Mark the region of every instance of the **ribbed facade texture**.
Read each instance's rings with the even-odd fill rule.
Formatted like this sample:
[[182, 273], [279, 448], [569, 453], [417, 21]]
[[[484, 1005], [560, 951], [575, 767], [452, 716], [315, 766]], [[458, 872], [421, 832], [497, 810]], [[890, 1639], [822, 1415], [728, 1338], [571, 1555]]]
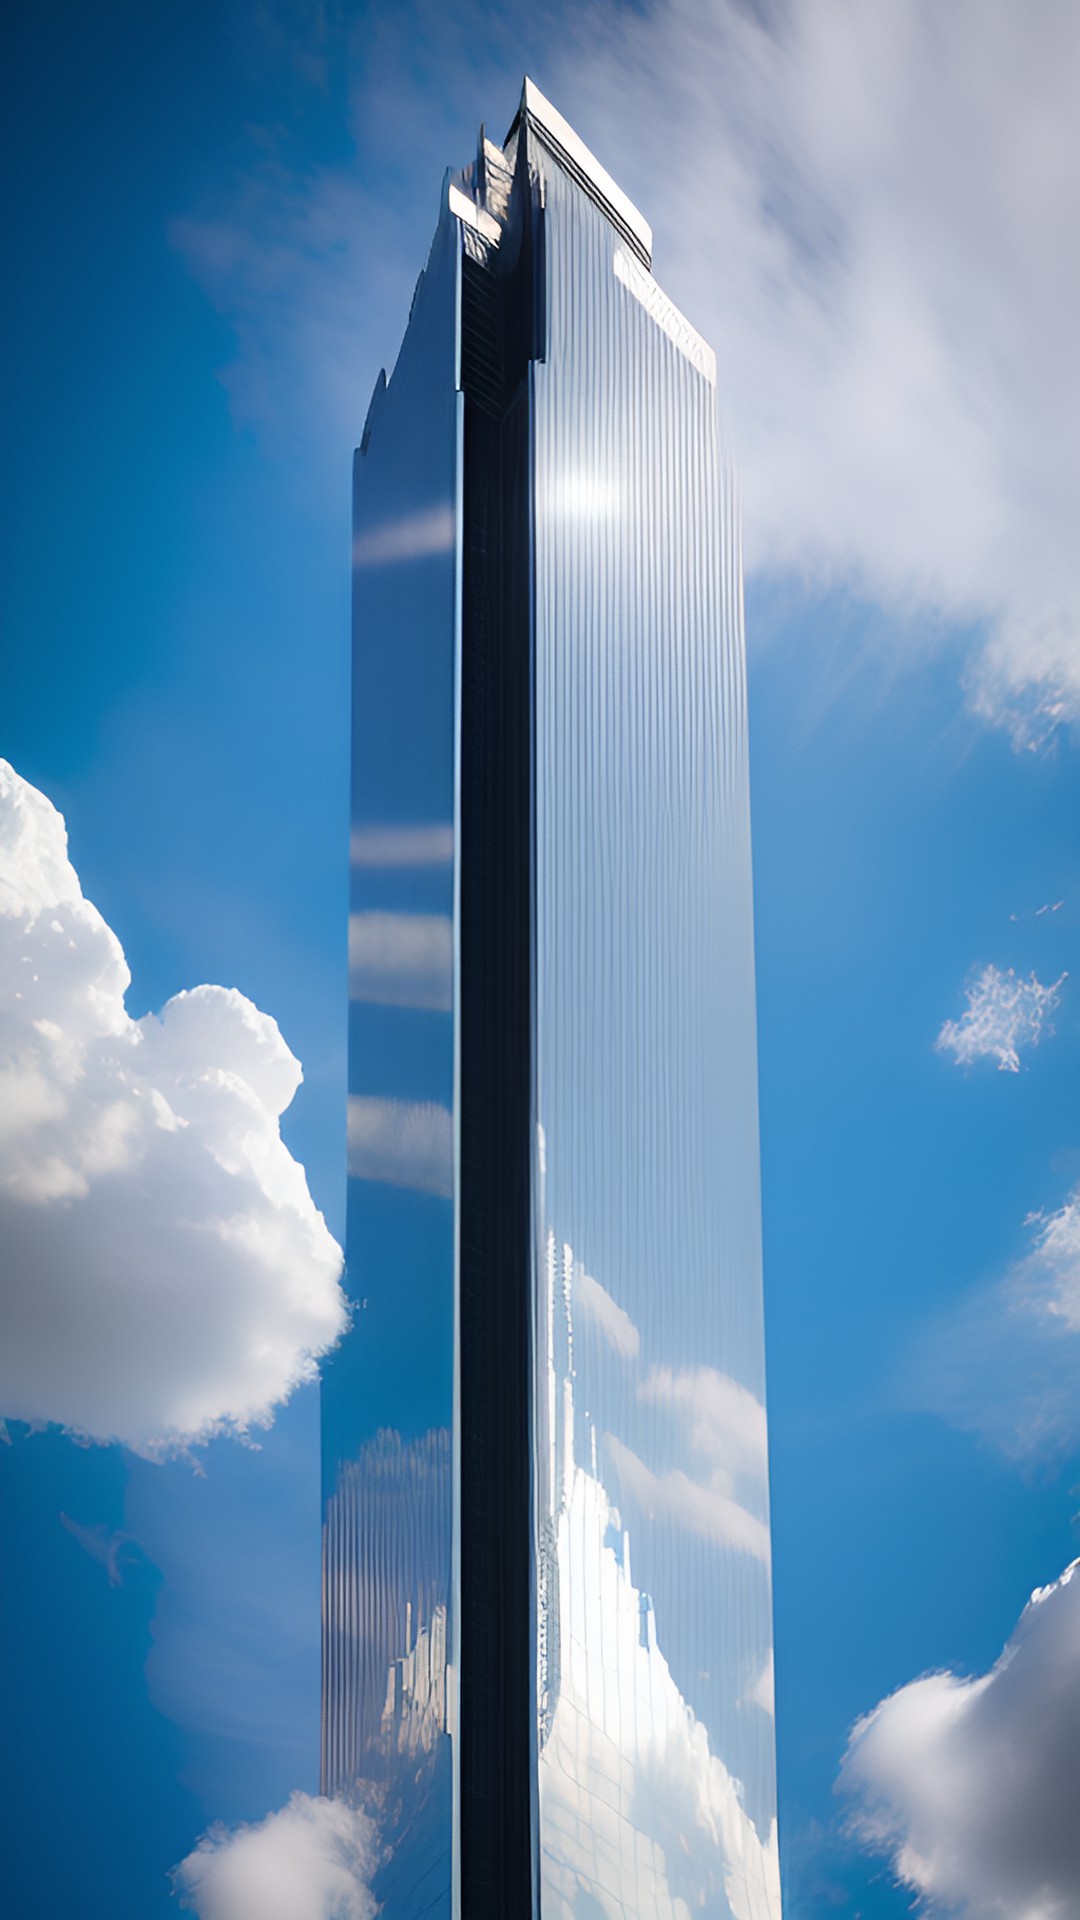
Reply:
[[356, 466], [349, 1277], [357, 1312], [324, 1386], [324, 1788], [376, 1809], [385, 1846], [374, 1889], [388, 1920], [460, 1914], [466, 1920], [778, 1920], [767, 1463], [764, 1398], [748, 780], [738, 521], [717, 438], [714, 355], [651, 278], [649, 228], [555, 111], [530, 84], [503, 149], [482, 138], [475, 165], [447, 178], [437, 233], [393, 377], [377, 389]]

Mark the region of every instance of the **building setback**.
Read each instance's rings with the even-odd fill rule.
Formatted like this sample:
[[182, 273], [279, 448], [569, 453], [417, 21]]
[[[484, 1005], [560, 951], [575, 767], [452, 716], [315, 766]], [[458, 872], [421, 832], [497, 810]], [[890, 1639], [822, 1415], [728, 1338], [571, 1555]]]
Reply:
[[529, 81], [502, 149], [481, 136], [474, 165], [446, 177], [438, 225], [392, 378], [378, 382], [355, 463], [348, 1278], [354, 1327], [327, 1369], [323, 1392], [324, 1588], [323, 1790], [374, 1808], [383, 1846], [373, 1883], [386, 1920], [778, 1920], [767, 1463], [764, 1394], [751, 885], [739, 529], [718, 443], [714, 355], [652, 279], [650, 228], [555, 110]]

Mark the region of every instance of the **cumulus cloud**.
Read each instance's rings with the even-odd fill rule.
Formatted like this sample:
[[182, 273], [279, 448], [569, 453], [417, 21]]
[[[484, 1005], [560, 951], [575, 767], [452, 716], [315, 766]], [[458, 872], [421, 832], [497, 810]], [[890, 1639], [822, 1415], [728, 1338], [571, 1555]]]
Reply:
[[453, 1006], [453, 949], [452, 922], [448, 915], [368, 911], [351, 914], [349, 924], [349, 966], [350, 998], [359, 1001], [447, 1011]]
[[611, 1535], [620, 1523], [600, 1482], [577, 1467], [559, 1523], [560, 1609], [563, 1651], [550, 1728], [538, 1760], [538, 1779], [545, 1824], [540, 1863], [544, 1914], [560, 1920], [591, 1914], [626, 1914], [626, 1861], [633, 1862], [634, 1911], [661, 1920], [687, 1920], [695, 1912], [737, 1920], [777, 1920], [781, 1910], [776, 1820], [757, 1826], [746, 1788], [711, 1749], [708, 1731], [679, 1689], [657, 1638], [657, 1623], [649, 1597], [632, 1584], [625, 1553], [612, 1550]]
[[900, 1689], [854, 1728], [844, 1763], [841, 1782], [853, 1799], [855, 1831], [867, 1847], [888, 1855], [897, 1878], [923, 1899], [972, 1920], [1071, 1920], [1080, 1909], [1080, 1825], [1076, 1820], [1075, 1785], [1080, 1769], [1080, 1580], [1075, 1562], [1054, 1585], [1035, 1591], [1001, 1657], [989, 1673], [972, 1679], [945, 1672], [927, 1676]]
[[453, 1118], [448, 1108], [433, 1102], [409, 1102], [370, 1096], [350, 1096], [348, 1104], [348, 1170], [351, 1177], [419, 1189], [446, 1197], [453, 1195]]
[[236, 991], [206, 985], [177, 995], [157, 1014], [133, 1021], [123, 1003], [130, 976], [119, 941], [83, 893], [68, 856], [64, 822], [48, 800], [0, 762], [0, 1290], [6, 1337], [0, 1362], [0, 1412], [34, 1424], [55, 1422], [96, 1441], [118, 1440], [148, 1455], [269, 1423], [275, 1407], [306, 1379], [345, 1326], [340, 1251], [311, 1200], [305, 1175], [281, 1141], [278, 1122], [302, 1076], [274, 1021]]
[[367, 1884], [378, 1858], [375, 1824], [366, 1814], [341, 1802], [294, 1793], [284, 1808], [260, 1822], [228, 1830], [219, 1826], [212, 1829], [174, 1871], [174, 1883], [185, 1905], [205, 1920], [313, 1920], [373, 1920], [378, 1906]]
[[1080, 1186], [1076, 1186], [1056, 1211], [1033, 1215], [1027, 1224], [1033, 1229], [1031, 1249], [995, 1285], [972, 1295], [954, 1314], [938, 1323], [913, 1365], [910, 1391], [916, 1403], [942, 1415], [959, 1428], [979, 1434], [1019, 1463], [1061, 1456], [1080, 1441], [1080, 1210]]
[[[656, 0], [642, 8], [536, 8], [508, 40], [493, 17], [460, 10], [448, 18], [406, 7], [365, 50], [365, 75], [352, 100], [361, 165], [288, 166], [271, 142], [228, 203], [177, 226], [176, 244], [237, 331], [240, 353], [228, 376], [240, 411], [264, 425], [292, 407], [297, 431], [315, 432], [327, 471], [337, 472], [344, 422], [355, 437], [377, 368], [396, 347], [396, 325], [432, 227], [440, 168], [468, 159], [475, 127], [453, 113], [511, 117], [523, 64], [537, 54], [546, 89], [656, 227], [658, 279], [718, 352], [720, 397], [743, 480], [748, 569], [847, 588], [904, 615], [914, 610], [977, 635], [966, 673], [971, 706], [1027, 745], [1080, 714], [1080, 580], [1073, 532], [1080, 513], [1080, 349], [1073, 317], [1080, 302], [1080, 237], [1073, 211], [1079, 140], [1073, 81], [1080, 61], [1080, 13], [1066, 0], [1020, 9], [1005, 0], [956, 0], [946, 9], [915, 0], [871, 8], [852, 0], [799, 0], [749, 7], [736, 0]], [[393, 129], [394, 204], [365, 188], [363, 156]]]
[[968, 1005], [960, 1021], [946, 1020], [935, 1043], [939, 1051], [952, 1053], [958, 1065], [969, 1065], [983, 1057], [997, 1058], [999, 1070], [1019, 1072], [1019, 1049], [1038, 1044], [1049, 1016], [1058, 1006], [1065, 974], [1048, 987], [1041, 984], [1033, 972], [1028, 979], [1018, 978], [1012, 968], [1003, 973], [991, 964], [983, 968], [965, 991]]

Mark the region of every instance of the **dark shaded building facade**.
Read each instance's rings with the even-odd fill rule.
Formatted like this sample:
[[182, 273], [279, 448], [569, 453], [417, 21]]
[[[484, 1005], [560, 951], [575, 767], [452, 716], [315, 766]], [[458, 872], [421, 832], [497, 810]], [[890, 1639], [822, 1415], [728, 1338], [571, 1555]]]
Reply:
[[355, 464], [348, 1275], [355, 1323], [324, 1379], [324, 1789], [375, 1809], [384, 1848], [373, 1883], [387, 1919], [778, 1920], [750, 857], [739, 530], [718, 442], [714, 355], [654, 282], [647, 223], [529, 81], [503, 147], [481, 138], [475, 163], [445, 180], [439, 222], [392, 378], [379, 378]]

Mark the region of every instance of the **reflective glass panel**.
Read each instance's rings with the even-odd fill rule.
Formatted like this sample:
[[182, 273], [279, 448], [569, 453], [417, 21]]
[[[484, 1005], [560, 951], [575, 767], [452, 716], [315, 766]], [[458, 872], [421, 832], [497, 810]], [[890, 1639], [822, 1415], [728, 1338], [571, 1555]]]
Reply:
[[456, 391], [458, 223], [444, 213], [413, 303], [408, 330], [390, 383], [377, 388], [354, 471], [353, 797], [351, 846], [347, 1280], [354, 1326], [326, 1370], [323, 1392], [324, 1574], [323, 1791], [356, 1799], [378, 1814], [384, 1850], [372, 1889], [392, 1920], [450, 1915], [453, 1850], [449, 1662], [453, 1615], [452, 1429], [454, 1401], [454, 959], [455, 671], [460, 533], [460, 398]]
[[387, 1920], [536, 1910], [548, 1920], [778, 1920], [767, 1463], [764, 1397], [750, 854], [739, 532], [717, 440], [714, 355], [651, 277], [648, 227], [530, 83], [505, 153], [487, 142], [452, 184], [390, 386], [377, 390], [356, 467], [348, 1275], [356, 1319], [324, 1382], [324, 1786], [376, 1811], [384, 1847], [374, 1889]]
[[535, 1430], [539, 1850], [543, 1920], [772, 1919], [779, 1912], [771, 1687], [772, 1651], [763, 1351], [749, 824], [738, 533], [719, 457], [712, 356], [605, 214], [534, 133], [531, 153], [543, 179], [546, 298], [546, 359], [533, 367], [535, 563]]

